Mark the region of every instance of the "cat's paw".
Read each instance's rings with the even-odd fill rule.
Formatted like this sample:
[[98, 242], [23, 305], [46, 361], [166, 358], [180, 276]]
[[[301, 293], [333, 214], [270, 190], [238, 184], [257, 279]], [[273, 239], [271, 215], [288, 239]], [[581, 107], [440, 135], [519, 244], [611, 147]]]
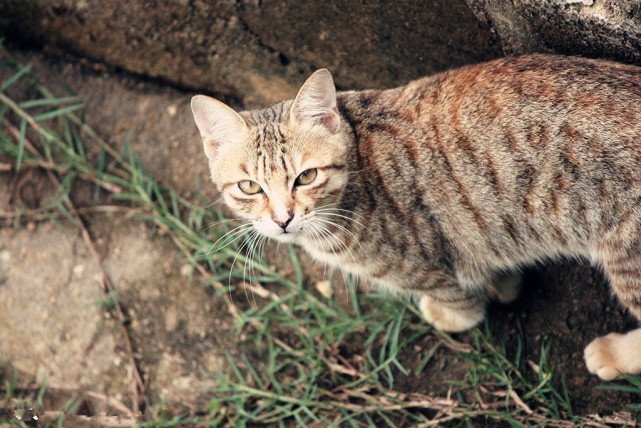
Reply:
[[590, 373], [595, 374], [604, 380], [611, 380], [621, 376], [622, 373], [629, 373], [636, 374], [641, 373], [641, 329], [637, 329], [626, 334], [611, 333], [593, 340], [585, 349], [584, 354], [586, 365]]
[[507, 304], [513, 301], [517, 298], [521, 288], [522, 280], [521, 274], [517, 272], [511, 272], [496, 277], [488, 289], [488, 297], [493, 300], [505, 304]]
[[485, 307], [481, 307], [469, 310], [459, 310], [443, 306], [425, 294], [419, 302], [419, 307], [425, 319], [430, 323], [439, 329], [448, 332], [460, 332], [471, 329], [482, 321], [485, 315]]
[[615, 333], [610, 334], [593, 340], [584, 350], [584, 358], [589, 372], [598, 376], [604, 380], [610, 380], [614, 379], [620, 375], [620, 371], [618, 368], [618, 363], [616, 357], [615, 344], [622, 335]]

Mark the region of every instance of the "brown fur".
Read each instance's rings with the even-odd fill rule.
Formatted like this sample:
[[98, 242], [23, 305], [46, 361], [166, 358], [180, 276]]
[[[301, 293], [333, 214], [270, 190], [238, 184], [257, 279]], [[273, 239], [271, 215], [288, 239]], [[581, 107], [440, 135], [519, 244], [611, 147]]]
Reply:
[[[459, 331], [472, 327], [483, 318], [489, 287], [502, 291], [500, 275], [543, 258], [584, 256], [603, 266], [618, 299], [641, 320], [641, 68], [602, 61], [554, 56], [532, 55], [473, 65], [414, 81], [402, 88], [334, 93], [332, 78], [325, 69], [310, 77], [294, 101], [286, 101], [268, 109], [237, 114], [217, 101], [198, 96], [192, 104], [214, 179], [230, 207], [265, 235], [287, 242], [298, 242], [317, 259], [334, 265], [382, 287], [422, 296], [421, 307], [427, 320], [446, 330]], [[632, 334], [609, 349], [603, 338], [585, 354], [589, 369], [607, 379], [620, 371], [641, 371], [640, 356], [635, 363], [617, 365], [613, 354], [639, 349], [641, 334]], [[264, 191], [255, 195], [243, 195], [234, 184], [243, 180], [256, 181]], [[298, 186], [296, 179], [305, 169], [318, 169], [318, 176], [310, 185]], [[277, 226], [289, 218], [287, 230]]]

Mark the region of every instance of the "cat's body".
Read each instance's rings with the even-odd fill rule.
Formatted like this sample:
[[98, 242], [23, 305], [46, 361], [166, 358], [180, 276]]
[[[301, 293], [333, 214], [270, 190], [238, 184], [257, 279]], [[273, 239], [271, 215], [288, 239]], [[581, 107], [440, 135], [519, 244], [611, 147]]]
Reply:
[[[381, 286], [422, 296], [420, 307], [427, 320], [444, 330], [459, 331], [475, 326], [484, 316], [489, 287], [494, 287], [507, 300], [512, 293], [501, 276], [525, 264], [545, 258], [585, 256], [603, 267], [619, 300], [641, 320], [641, 69], [609, 62], [552, 56], [534, 55], [473, 65], [415, 81], [399, 89], [336, 93], [326, 69], [311, 76], [293, 101], [286, 101], [268, 109], [237, 114], [221, 103], [199, 96], [191, 103], [210, 163], [212, 178], [235, 213], [250, 220], [261, 233], [282, 241], [299, 243], [314, 257]], [[610, 335], [593, 342], [585, 351], [589, 370], [610, 379], [620, 372], [641, 372], [641, 329], [625, 335]]]

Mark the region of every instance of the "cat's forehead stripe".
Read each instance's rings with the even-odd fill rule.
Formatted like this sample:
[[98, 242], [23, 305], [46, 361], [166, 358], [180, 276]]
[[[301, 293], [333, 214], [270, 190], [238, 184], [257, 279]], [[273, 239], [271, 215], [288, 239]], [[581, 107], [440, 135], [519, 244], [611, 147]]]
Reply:
[[287, 143], [280, 125], [269, 122], [255, 128], [254, 135], [256, 143], [256, 147], [260, 152], [265, 150], [270, 151], [275, 150], [276, 145], [281, 145]]
[[289, 115], [289, 107], [292, 101], [286, 101], [277, 104], [269, 108], [259, 110], [247, 111], [243, 112], [242, 114], [249, 126], [259, 127], [266, 123], [279, 124], [284, 123]]

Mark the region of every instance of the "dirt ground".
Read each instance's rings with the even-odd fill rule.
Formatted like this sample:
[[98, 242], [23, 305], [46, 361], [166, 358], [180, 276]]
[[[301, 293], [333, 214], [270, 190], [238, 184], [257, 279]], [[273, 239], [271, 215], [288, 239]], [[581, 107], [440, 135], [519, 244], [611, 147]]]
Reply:
[[[76, 227], [61, 218], [0, 228], [0, 357], [4, 370], [15, 369], [32, 379], [48, 379], [48, 386], [66, 391], [94, 391], [90, 413], [113, 410], [109, 397], [128, 405], [132, 375], [117, 323], [106, 317], [99, 304], [103, 296], [97, 281], [98, 269]], [[90, 213], [88, 227], [104, 265], [121, 293], [121, 300], [132, 320], [131, 329], [134, 349], [148, 387], [146, 393], [152, 403], [162, 399], [185, 403], [200, 399], [192, 393], [217, 386], [207, 373], [225, 369], [224, 351], [236, 352], [242, 348], [242, 338], [232, 333], [231, 318], [222, 302], [203, 284], [203, 279], [187, 264], [174, 244], [155, 230], [117, 213]], [[87, 121], [109, 142], [120, 148], [128, 137], [149, 171], [187, 198], [195, 198], [195, 179], [199, 180], [209, 200], [216, 198], [208, 182], [206, 164], [188, 106], [191, 94], [91, 64], [44, 56], [36, 52], [14, 51], [22, 63], [34, 63], [33, 71], [50, 87], [62, 84], [71, 87], [85, 104]], [[551, 338], [550, 362], [565, 378], [574, 410], [578, 414], [598, 413], [607, 414], [622, 410], [634, 398], [627, 394], [595, 389], [601, 382], [585, 370], [582, 354], [584, 346], [595, 337], [611, 331], [625, 331], [636, 325], [634, 320], [618, 307], [600, 273], [583, 262], [568, 262], [536, 266], [526, 271], [522, 297], [509, 307], [491, 306], [491, 322], [501, 324], [507, 332], [525, 332], [527, 359], [538, 362], [542, 343]], [[52, 189], [33, 171], [0, 172], [0, 211], [21, 204], [35, 208], [51, 197]], [[463, 380], [468, 366], [452, 357], [434, 362], [419, 376], [398, 374], [395, 385], [398, 390], [435, 394], [447, 393], [443, 379]], [[430, 346], [428, 338], [400, 358], [412, 372]], [[319, 280], [322, 271], [307, 262], [309, 283]], [[461, 334], [456, 337], [462, 342], [471, 341], [471, 334]]]

